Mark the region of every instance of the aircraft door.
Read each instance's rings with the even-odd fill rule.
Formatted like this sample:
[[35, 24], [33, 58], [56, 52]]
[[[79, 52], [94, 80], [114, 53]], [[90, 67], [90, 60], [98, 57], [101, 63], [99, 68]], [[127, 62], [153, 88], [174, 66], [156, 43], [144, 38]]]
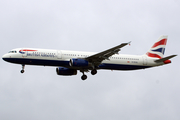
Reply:
[[145, 56], [143, 56], [143, 65], [147, 65], [147, 57]]
[[61, 51], [57, 51], [57, 57], [58, 59], [62, 59], [62, 52]]

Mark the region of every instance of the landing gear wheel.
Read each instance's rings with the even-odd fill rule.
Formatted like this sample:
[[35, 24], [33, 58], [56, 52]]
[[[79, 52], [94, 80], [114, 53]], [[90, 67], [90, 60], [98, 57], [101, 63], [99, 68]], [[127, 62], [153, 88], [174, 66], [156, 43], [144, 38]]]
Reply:
[[93, 75], [97, 74], [97, 70], [95, 69], [94, 68], [91, 72], [92, 76]]
[[88, 79], [87, 78], [87, 75], [82, 75], [81, 79], [84, 80]]
[[24, 73], [24, 70], [21, 70], [21, 73]]
[[22, 70], [19, 72], [24, 73], [25, 64], [22, 64]]

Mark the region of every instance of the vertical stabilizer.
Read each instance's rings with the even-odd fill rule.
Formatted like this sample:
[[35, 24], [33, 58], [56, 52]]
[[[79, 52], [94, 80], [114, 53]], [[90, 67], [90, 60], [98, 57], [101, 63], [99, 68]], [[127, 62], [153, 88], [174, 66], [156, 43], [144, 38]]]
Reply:
[[159, 38], [150, 49], [146, 54], [148, 57], [157, 58], [161, 59], [162, 57], [163, 59], [164, 54], [167, 41], [168, 36], [163, 36], [165, 35], [159, 37]]

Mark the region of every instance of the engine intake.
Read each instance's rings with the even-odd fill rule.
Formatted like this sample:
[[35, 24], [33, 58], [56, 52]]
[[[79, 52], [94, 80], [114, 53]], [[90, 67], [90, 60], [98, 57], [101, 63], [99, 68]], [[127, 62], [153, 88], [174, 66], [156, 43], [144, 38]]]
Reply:
[[56, 68], [57, 75], [61, 75], [68, 76], [73, 75], [77, 75], [77, 70], [73, 69], [71, 69], [63, 67], [58, 67], [60, 68]]

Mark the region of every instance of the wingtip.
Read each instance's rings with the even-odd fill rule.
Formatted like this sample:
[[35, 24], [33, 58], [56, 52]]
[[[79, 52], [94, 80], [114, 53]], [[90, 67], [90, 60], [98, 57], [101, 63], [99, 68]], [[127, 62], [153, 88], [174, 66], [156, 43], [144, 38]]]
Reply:
[[130, 46], [131, 41], [127, 43], [129, 44]]

